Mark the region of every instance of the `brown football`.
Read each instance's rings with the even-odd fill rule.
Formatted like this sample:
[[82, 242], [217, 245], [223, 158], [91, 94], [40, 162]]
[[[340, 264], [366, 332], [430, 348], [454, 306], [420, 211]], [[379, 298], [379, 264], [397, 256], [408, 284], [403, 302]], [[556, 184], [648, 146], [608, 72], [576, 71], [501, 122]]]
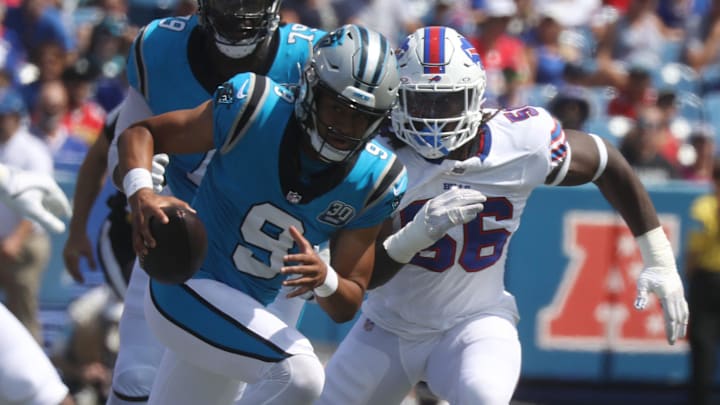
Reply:
[[164, 224], [152, 216], [149, 221], [150, 230], [156, 242], [156, 247], [148, 249], [147, 254], [141, 259], [141, 265], [150, 277], [160, 282], [168, 284], [179, 284], [185, 282], [194, 275], [201, 266], [207, 253], [207, 237], [204, 225], [197, 214], [179, 207], [164, 207], [163, 210], [169, 218], [169, 222]]

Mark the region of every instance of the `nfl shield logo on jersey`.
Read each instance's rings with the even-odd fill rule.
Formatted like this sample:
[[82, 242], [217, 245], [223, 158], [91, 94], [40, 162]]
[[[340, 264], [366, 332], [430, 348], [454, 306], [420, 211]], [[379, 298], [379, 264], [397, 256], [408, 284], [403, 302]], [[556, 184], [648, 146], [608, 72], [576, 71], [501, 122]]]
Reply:
[[302, 196], [298, 193], [292, 190], [287, 193], [286, 198], [289, 203], [294, 204], [299, 204], [302, 199]]
[[229, 82], [225, 82], [217, 89], [216, 94], [216, 102], [220, 104], [231, 104], [233, 101], [234, 90], [232, 84]]

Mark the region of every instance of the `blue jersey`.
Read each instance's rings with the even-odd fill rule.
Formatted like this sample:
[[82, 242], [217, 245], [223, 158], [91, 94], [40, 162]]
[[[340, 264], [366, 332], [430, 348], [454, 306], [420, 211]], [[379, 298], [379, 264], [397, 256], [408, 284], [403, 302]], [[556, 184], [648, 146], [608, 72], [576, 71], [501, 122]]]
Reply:
[[[218, 79], [207, 61], [205, 32], [198, 24], [197, 16], [163, 18], [151, 21], [138, 35], [129, 54], [127, 71], [129, 84], [144, 97], [154, 115], [181, 109], [193, 108], [209, 99], [219, 84], [227, 78]], [[278, 46], [274, 59], [265, 72], [259, 72], [282, 84], [296, 84], [299, 80], [300, 70], [310, 55], [312, 46], [325, 33], [299, 24], [284, 24], [275, 32], [278, 38], [274, 39]], [[187, 202], [192, 200], [213, 152], [203, 154], [173, 155], [166, 170], [168, 183], [175, 196]]]
[[207, 257], [197, 277], [215, 279], [247, 293], [265, 305], [273, 300], [285, 277], [279, 273], [284, 255], [299, 250], [287, 229], [294, 225], [311, 244], [318, 245], [326, 241], [341, 228], [350, 229], [371, 227], [381, 223], [393, 213], [406, 189], [407, 179], [405, 168], [392, 151], [372, 141], [347, 164], [326, 164], [311, 176], [311, 185], [304, 180], [300, 143], [303, 136], [295, 118], [292, 92], [263, 76], [247, 73], [237, 75], [218, 89], [214, 98], [214, 143], [217, 151], [208, 166], [206, 174], [193, 203], [207, 229], [209, 247]]

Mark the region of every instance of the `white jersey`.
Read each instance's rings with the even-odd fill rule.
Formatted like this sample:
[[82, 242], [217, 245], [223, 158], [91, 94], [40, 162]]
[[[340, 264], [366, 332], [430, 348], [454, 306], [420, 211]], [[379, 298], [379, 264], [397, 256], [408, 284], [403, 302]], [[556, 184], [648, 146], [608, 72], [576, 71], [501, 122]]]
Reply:
[[471, 317], [479, 315], [498, 315], [517, 323], [519, 317], [514, 297], [504, 290], [504, 274], [508, 243], [519, 226], [521, 216], [532, 190], [543, 184], [548, 174], [565, 159], [569, 151], [562, 128], [545, 109], [537, 107], [525, 107], [502, 111], [489, 121], [481, 132], [477, 154], [469, 159], [464, 173], [452, 173], [456, 161], [445, 160], [438, 164], [427, 161], [409, 147], [401, 147], [395, 152], [407, 168], [409, 181], [407, 191], [395, 219], [396, 230], [410, 220], [426, 201], [453, 187], [470, 188], [484, 193], [488, 199], [483, 210], [477, 218], [465, 225], [452, 228], [445, 237], [427, 249], [420, 252], [396, 275], [385, 285], [369, 292], [362, 310], [370, 319], [383, 328], [407, 339], [419, 338], [425, 335], [444, 331]]

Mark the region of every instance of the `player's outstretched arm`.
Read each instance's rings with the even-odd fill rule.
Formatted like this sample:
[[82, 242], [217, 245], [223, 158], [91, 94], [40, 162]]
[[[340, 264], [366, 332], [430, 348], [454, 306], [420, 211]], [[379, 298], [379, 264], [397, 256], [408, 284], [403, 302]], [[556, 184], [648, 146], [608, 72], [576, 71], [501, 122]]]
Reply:
[[431, 246], [448, 232], [452, 227], [464, 224], [475, 218], [484, 208], [485, 196], [477, 190], [465, 189], [451, 189], [427, 201], [423, 207], [408, 224], [382, 241], [379, 245], [373, 273], [369, 288], [375, 288], [387, 282], [407, 263], [420, 251]]
[[66, 196], [52, 177], [43, 173], [30, 172], [16, 169], [0, 164], [0, 200], [23, 215], [37, 222], [50, 231], [58, 233], [64, 232], [66, 224], [59, 218], [68, 217], [71, 213], [70, 204]]
[[638, 295], [635, 303], [636, 309], [644, 309], [647, 303], [649, 293], [655, 294], [660, 301], [664, 311], [667, 339], [670, 344], [685, 336], [688, 319], [688, 307], [684, 297], [684, 290], [678, 271], [671, 245], [660, 225], [656, 211], [650, 197], [632, 168], [616, 148], [598, 137], [575, 131], [565, 131], [572, 154], [567, 174], [559, 185], [574, 185], [593, 181], [610, 204], [620, 213], [635, 237], [641, 252], [645, 268], [638, 277], [637, 284]]

